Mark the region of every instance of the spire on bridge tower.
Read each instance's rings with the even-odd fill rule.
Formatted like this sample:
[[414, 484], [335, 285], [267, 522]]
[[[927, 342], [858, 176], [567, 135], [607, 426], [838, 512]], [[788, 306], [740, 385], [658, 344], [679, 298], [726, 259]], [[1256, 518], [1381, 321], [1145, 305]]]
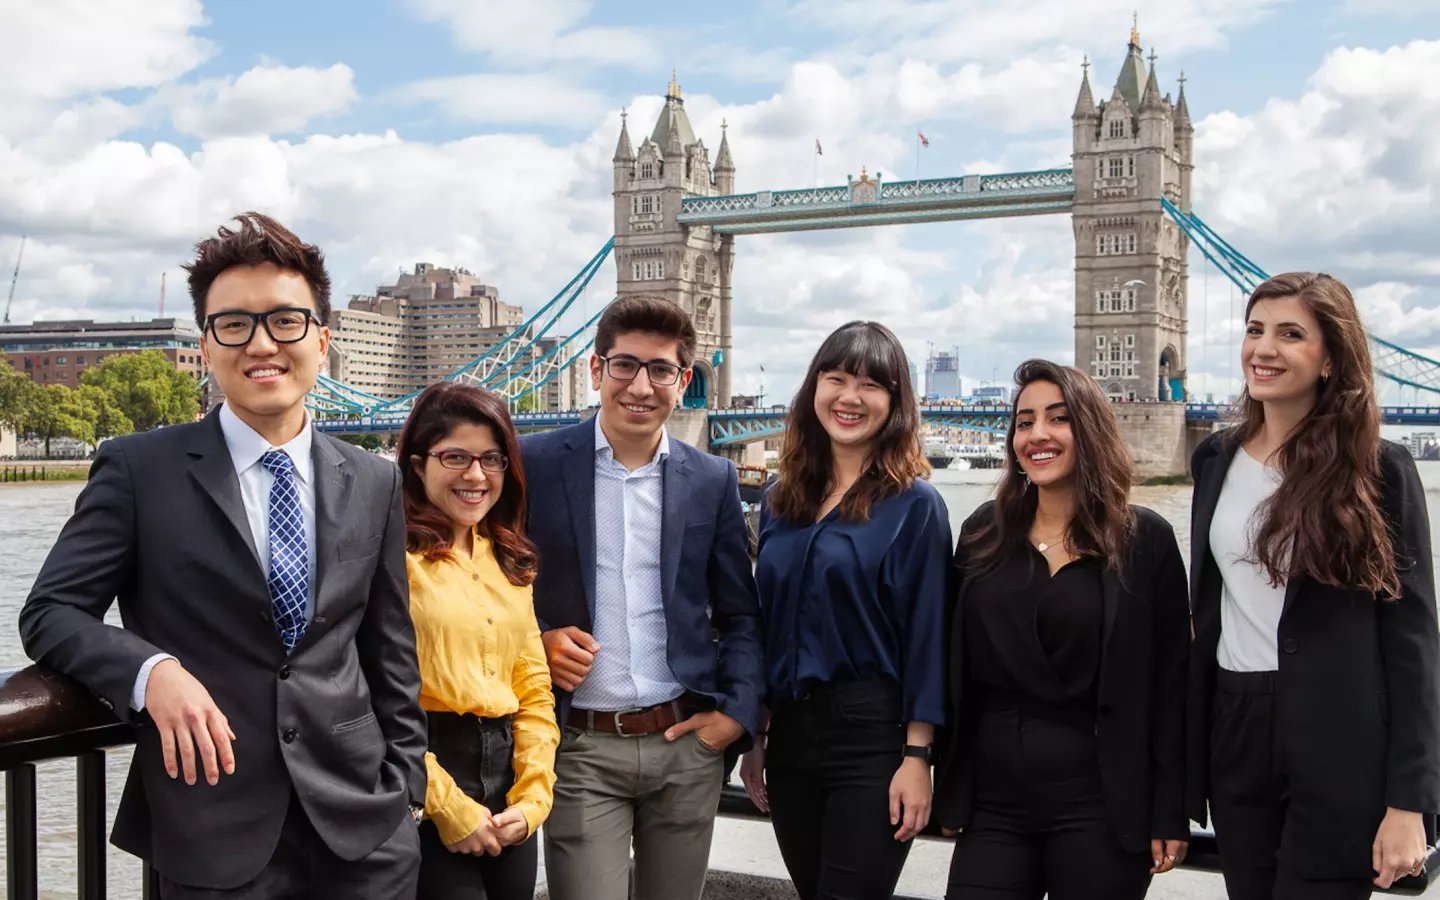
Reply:
[[1141, 44], [1140, 37], [1138, 30], [1138, 10], [1132, 13], [1132, 28], [1129, 42], [1131, 47], [1139, 48]]
[[678, 70], [672, 67], [672, 78], [667, 89], [667, 99], [674, 99], [679, 100], [682, 96], [681, 88], [677, 81], [678, 75]]
[[1161, 94], [1159, 89], [1155, 66], [1156, 56], [1152, 48], [1150, 59], [1150, 66], [1143, 97], [1140, 106], [1141, 110], [1147, 110], [1163, 108]]
[[623, 108], [621, 114], [622, 125], [614, 157], [612, 161], [617, 163], [624, 162], [633, 162], [636, 158], [628, 131], [627, 122], [628, 114]]
[[734, 190], [734, 176], [735, 168], [728, 142], [728, 123], [722, 120], [722, 137], [714, 169], [716, 191], [721, 194], [731, 194]]
[[1138, 112], [1142, 98], [1142, 90], [1146, 80], [1146, 74], [1142, 50], [1138, 43], [1138, 33], [1132, 30], [1132, 39], [1127, 48], [1127, 53], [1115, 85], [1115, 92], [1125, 99], [1132, 113]]
[[1184, 86], [1186, 79], [1182, 70], [1179, 79], [1179, 91], [1175, 113], [1176, 117], [1176, 132], [1185, 131], [1193, 134], [1194, 129], [1191, 120], [1185, 96]]
[[1074, 111], [1071, 119], [1078, 120], [1086, 120], [1096, 118], [1099, 114], [1095, 103], [1088, 78], [1088, 70], [1090, 65], [1087, 54], [1082, 65], [1082, 82]]

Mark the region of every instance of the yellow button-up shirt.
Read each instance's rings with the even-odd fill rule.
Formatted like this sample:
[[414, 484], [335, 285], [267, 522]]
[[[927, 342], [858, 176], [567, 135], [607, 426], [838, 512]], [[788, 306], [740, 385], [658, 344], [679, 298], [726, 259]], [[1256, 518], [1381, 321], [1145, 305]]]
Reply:
[[[548, 815], [553, 803], [554, 759], [560, 736], [548, 668], [533, 605], [532, 588], [512, 585], [501, 571], [490, 540], [476, 532], [472, 556], [456, 551], [451, 559], [431, 561], [416, 553], [406, 554], [422, 688], [419, 701], [424, 710], [474, 714], [485, 718], [512, 717], [514, 782], [506, 802], [522, 811], [532, 835]], [[478, 827], [488, 810], [461, 790], [432, 753], [427, 753], [426, 815], [435, 822], [441, 839], [448, 844], [464, 839]]]

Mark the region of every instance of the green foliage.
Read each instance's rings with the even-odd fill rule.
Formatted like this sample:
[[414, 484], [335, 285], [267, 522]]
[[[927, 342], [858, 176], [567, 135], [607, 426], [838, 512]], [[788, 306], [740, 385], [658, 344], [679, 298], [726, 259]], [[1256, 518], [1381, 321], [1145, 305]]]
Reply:
[[369, 451], [380, 450], [383, 446], [383, 441], [379, 435], [372, 433], [362, 434], [340, 434], [335, 436], [341, 440]]
[[0, 425], [17, 432], [25, 416], [33, 382], [21, 372], [15, 370], [4, 353], [0, 351]]
[[111, 395], [102, 388], [91, 384], [83, 384], [76, 393], [90, 406], [91, 420], [96, 442], [112, 437], [122, 436], [135, 431], [133, 423]]
[[198, 385], [192, 376], [181, 372], [158, 350], [149, 350], [138, 353], [110, 355], [101, 364], [86, 371], [82, 377], [82, 384], [99, 388], [111, 397], [115, 405], [134, 430], [147, 430], [163, 425], [193, 421], [199, 414]]
[[56, 437], [69, 437], [90, 445], [95, 442], [94, 409], [86, 399], [70, 388], [58, 383], [41, 386], [35, 386], [27, 400], [25, 414], [19, 430], [44, 441], [46, 457], [50, 456], [50, 442]]

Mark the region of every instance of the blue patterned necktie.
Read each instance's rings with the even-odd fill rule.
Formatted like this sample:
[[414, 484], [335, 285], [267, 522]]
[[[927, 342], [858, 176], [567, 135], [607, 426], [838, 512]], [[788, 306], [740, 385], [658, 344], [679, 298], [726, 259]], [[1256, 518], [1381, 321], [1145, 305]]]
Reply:
[[274, 619], [288, 655], [300, 640], [306, 628], [305, 610], [309, 595], [307, 554], [303, 515], [291, 458], [284, 451], [270, 450], [261, 457], [260, 464], [274, 476], [269, 498], [268, 524], [269, 566], [267, 584], [272, 602]]

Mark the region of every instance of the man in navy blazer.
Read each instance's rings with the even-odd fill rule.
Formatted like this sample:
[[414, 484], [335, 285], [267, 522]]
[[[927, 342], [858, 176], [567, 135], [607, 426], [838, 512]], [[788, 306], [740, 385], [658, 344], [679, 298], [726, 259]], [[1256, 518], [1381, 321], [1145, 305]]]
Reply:
[[664, 426], [690, 381], [697, 337], [688, 316], [674, 304], [655, 297], [630, 297], [613, 302], [599, 322], [590, 374], [601, 395], [600, 414], [588, 422], [521, 440], [529, 490], [530, 536], [539, 548], [540, 562], [534, 597], [564, 730], [556, 762], [555, 805], [545, 827], [545, 857], [549, 895], [556, 900], [682, 900], [701, 897], [727, 747], [748, 745], [758, 730], [763, 682], [759, 610], [747, 548], [735, 466], [669, 437]]

